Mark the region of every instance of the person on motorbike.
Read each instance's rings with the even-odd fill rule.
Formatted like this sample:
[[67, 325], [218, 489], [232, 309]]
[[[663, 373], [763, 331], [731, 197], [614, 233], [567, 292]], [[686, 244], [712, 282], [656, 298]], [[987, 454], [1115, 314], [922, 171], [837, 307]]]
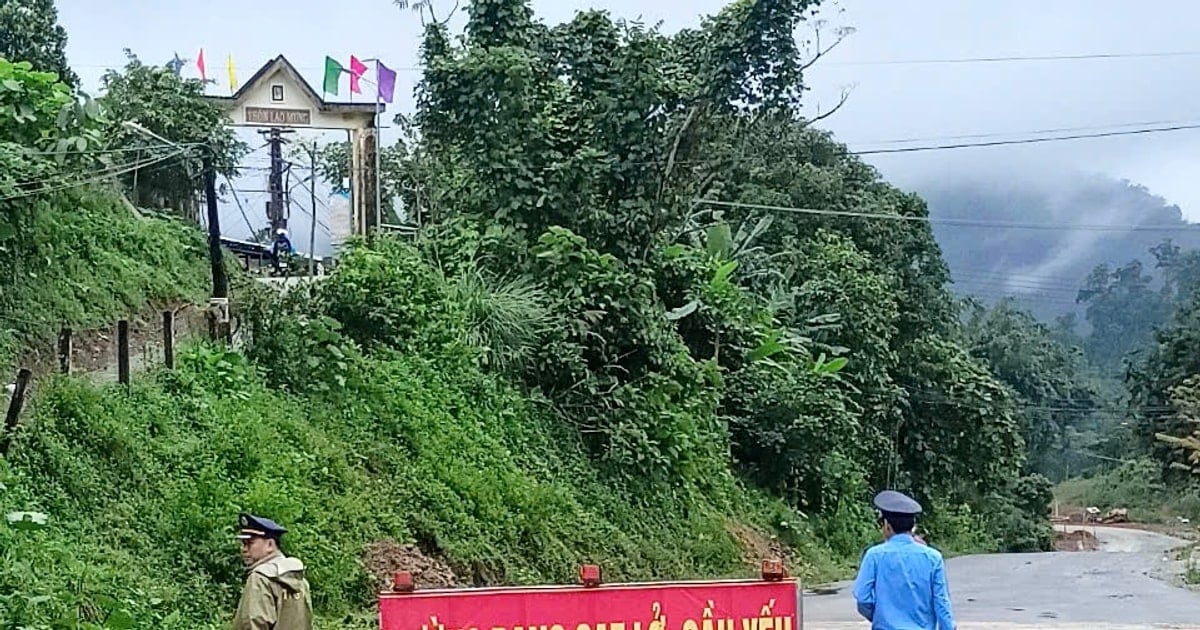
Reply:
[[275, 275], [281, 275], [281, 257], [285, 255], [289, 257], [295, 254], [295, 250], [287, 234], [287, 230], [282, 228], [278, 228], [271, 249], [273, 265]]

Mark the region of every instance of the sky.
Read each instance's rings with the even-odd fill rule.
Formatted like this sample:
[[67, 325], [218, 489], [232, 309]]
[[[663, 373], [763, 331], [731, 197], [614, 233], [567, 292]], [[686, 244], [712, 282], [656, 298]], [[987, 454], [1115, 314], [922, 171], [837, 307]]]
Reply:
[[[1200, 95], [1200, 44], [1195, 41], [1195, 25], [1200, 22], [1200, 3], [1183, 0], [1150, 0], [1135, 9], [1128, 1], [1102, 0], [971, 0], [843, 0], [822, 5], [816, 15], [826, 42], [836, 27], [852, 27], [855, 32], [816, 64], [807, 75], [809, 113], [827, 112], [846, 88], [852, 88], [846, 105], [820, 123], [854, 150], [937, 145], [954, 136], [988, 134], [971, 142], [1033, 137], [1038, 130], [1087, 128], [1088, 133], [1200, 122], [1189, 110]], [[60, 21], [68, 32], [68, 59], [87, 89], [96, 90], [104, 69], [123, 65], [126, 47], [148, 62], [163, 63], [177, 53], [190, 62], [203, 46], [209, 75], [219, 79], [211, 94], [228, 94], [224, 59], [231, 53], [241, 81], [270, 59], [284, 53], [319, 91], [324, 56], [378, 58], [399, 72], [396, 102], [388, 111], [412, 111], [420, 27], [417, 14], [395, 8], [390, 0], [278, 0], [185, 2], [181, 0], [58, 0]], [[1137, 182], [1181, 207], [1188, 218], [1200, 221], [1200, 179], [1192, 176], [1200, 165], [1198, 130], [1005, 146], [863, 156], [899, 187], [917, 191], [923, 183], [983, 172], [1005, 177], [1059, 171], [1099, 172]], [[667, 32], [699, 24], [700, 16], [720, 10], [722, 0], [532, 0], [535, 13], [550, 24], [567, 20], [578, 10], [601, 8], [618, 17], [658, 24]], [[960, 61], [979, 58], [1115, 54], [1140, 56], [1038, 61]], [[448, 8], [453, 2], [434, 0], [435, 6]], [[260, 213], [262, 200], [251, 200]]]

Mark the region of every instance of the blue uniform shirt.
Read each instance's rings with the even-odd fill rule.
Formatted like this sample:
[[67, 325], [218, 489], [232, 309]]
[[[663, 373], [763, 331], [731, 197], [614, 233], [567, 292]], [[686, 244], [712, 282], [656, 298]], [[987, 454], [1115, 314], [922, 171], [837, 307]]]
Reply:
[[872, 630], [953, 630], [955, 626], [942, 556], [936, 549], [915, 542], [910, 534], [896, 534], [884, 543], [873, 546], [865, 552], [854, 586], [854, 594], [859, 613], [872, 623]]

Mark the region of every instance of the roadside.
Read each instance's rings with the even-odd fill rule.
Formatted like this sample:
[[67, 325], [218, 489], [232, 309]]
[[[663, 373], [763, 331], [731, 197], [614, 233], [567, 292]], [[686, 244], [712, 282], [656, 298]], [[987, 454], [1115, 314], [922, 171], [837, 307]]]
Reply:
[[[1003, 554], [955, 557], [946, 562], [955, 611], [963, 630], [1032, 627], [1047, 629], [1102, 628], [1110, 630], [1153, 627], [1200, 628], [1200, 594], [1179, 587], [1169, 577], [1177, 572], [1180, 564], [1175, 555], [1189, 541], [1129, 527], [1097, 527], [1077, 525], [1059, 525], [1066, 535], [1085, 530], [1097, 539], [1097, 551], [1057, 553]], [[805, 628], [815, 630], [865, 628], [856, 615], [849, 583], [841, 583], [822, 590], [829, 595], [805, 594]], [[1090, 540], [1089, 534], [1074, 534], [1078, 540]]]

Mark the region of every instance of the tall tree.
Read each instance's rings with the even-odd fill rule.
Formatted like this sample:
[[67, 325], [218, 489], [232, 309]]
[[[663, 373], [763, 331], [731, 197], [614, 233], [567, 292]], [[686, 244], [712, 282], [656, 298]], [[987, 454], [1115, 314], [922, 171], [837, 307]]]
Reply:
[[[813, 511], [837, 510], [836, 489], [903, 484], [939, 501], [962, 501], [1008, 487], [1024, 464], [1020, 423], [1008, 390], [958, 342], [956, 311], [945, 285], [949, 274], [927, 223], [895, 218], [928, 216], [922, 200], [887, 185], [876, 172], [798, 113], [805, 66], [794, 33], [818, 3], [799, 0], [738, 0], [695, 28], [671, 36], [591, 10], [553, 28], [537, 21], [523, 0], [474, 0], [468, 5], [465, 37], [457, 42], [442, 23], [428, 23], [423, 48], [424, 75], [418, 93], [416, 169], [431, 209], [430, 239], [448, 265], [465, 255], [483, 257], [494, 272], [525, 272], [544, 284], [565, 324], [541, 344], [545, 354], [528, 375], [610, 460], [620, 457], [625, 470], [653, 469], [655, 478], [690, 464], [680, 458], [688, 441], [716, 439], [721, 425], [732, 431], [733, 451], [748, 476]], [[869, 210], [880, 217], [825, 216], [791, 209]], [[712, 368], [723, 381], [696, 388]]]
[[1080, 349], [1065, 346], [1056, 339], [1054, 331], [1036, 320], [1032, 314], [1015, 308], [1011, 301], [1004, 301], [988, 311], [976, 305], [967, 314], [965, 329], [971, 353], [987, 364], [993, 374], [1014, 391], [1019, 407], [1029, 469], [1060, 481], [1068, 472], [1063, 464], [1072, 460], [1072, 436], [1089, 417], [1098, 405], [1098, 393], [1087, 372]]
[[0, 0], [0, 56], [12, 61], [29, 61], [35, 70], [57, 73], [60, 81], [71, 87], [78, 87], [78, 78], [68, 65], [65, 52], [67, 37], [66, 31], [58, 22], [58, 12], [53, 0]]
[[1077, 301], [1086, 304], [1086, 319], [1092, 329], [1085, 346], [1088, 355], [1096, 365], [1110, 375], [1119, 375], [1124, 360], [1131, 352], [1147, 347], [1153, 340], [1154, 330], [1169, 320], [1171, 299], [1162, 292], [1153, 288], [1154, 278], [1146, 273], [1142, 263], [1136, 260], [1115, 269], [1105, 264], [1096, 267], [1078, 293]]
[[[123, 178], [138, 205], [172, 209], [189, 217], [194, 193], [203, 189], [202, 153], [210, 150], [219, 172], [230, 176], [236, 172], [236, 162], [249, 149], [235, 134], [218, 107], [204, 98], [204, 87], [201, 81], [181, 77], [168, 68], [144, 64], [131, 52], [126, 50], [127, 63], [123, 70], [108, 70], [102, 80], [104, 93], [101, 99], [109, 121], [107, 132], [111, 148], [118, 149], [128, 162], [137, 163], [157, 157], [171, 157], [164, 163], [126, 173]], [[168, 144], [140, 130], [138, 126], [173, 144]]]

